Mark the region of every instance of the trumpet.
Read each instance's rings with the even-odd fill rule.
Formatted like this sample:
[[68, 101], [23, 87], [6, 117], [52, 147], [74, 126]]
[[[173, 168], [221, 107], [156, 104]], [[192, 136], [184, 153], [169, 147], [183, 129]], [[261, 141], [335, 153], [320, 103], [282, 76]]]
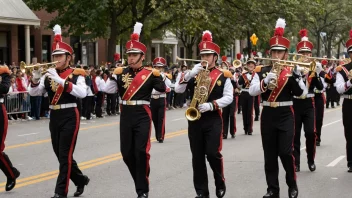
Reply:
[[[41, 73], [42, 75], [46, 73], [49, 68], [55, 68], [57, 63], [59, 63], [59, 61], [52, 62], [48, 63], [39, 64], [31, 65], [27, 66], [25, 62], [21, 61], [20, 64], [20, 68], [21, 70], [25, 70], [29, 69], [29, 71], [38, 70], [41, 66], [43, 70]], [[50, 65], [52, 66], [49, 66]]]
[[207, 63], [205, 70], [200, 71], [197, 75], [196, 82], [196, 86], [194, 90], [194, 94], [189, 108], [186, 109], [185, 115], [187, 119], [187, 120], [192, 121], [199, 120], [201, 116], [201, 114], [197, 108], [200, 104], [207, 102], [209, 95], [209, 90], [211, 82], [211, 79], [209, 75], [210, 71], [208, 69], [208, 63], [207, 61], [191, 59], [182, 59], [176, 56], [176, 60], [181, 61], [205, 62]]

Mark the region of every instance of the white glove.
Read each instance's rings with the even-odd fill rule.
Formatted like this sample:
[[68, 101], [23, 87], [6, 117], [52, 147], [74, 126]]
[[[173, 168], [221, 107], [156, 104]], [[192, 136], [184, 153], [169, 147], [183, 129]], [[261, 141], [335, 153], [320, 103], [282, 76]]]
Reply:
[[196, 64], [190, 72], [187, 73], [189, 74], [184, 76], [186, 77], [187, 75], [187, 80], [185, 77], [185, 81], [186, 79], [187, 81], [196, 76], [200, 71], [204, 70], [203, 65], [202, 67], [201, 63], [197, 64]]
[[51, 68], [47, 70], [47, 76], [56, 82], [63, 86], [64, 86], [65, 80], [60, 77], [57, 73], [56, 69], [55, 68]]
[[42, 72], [41, 68], [37, 70], [33, 70], [32, 75], [33, 73], [33, 80], [36, 81], [40, 81], [38, 80], [42, 77], [41, 70]]
[[300, 79], [298, 83], [299, 83], [300, 88], [303, 90], [307, 87], [306, 86], [302, 79]]
[[275, 78], [276, 80], [277, 76], [275, 73], [269, 72], [266, 77], [265, 76], [264, 83], [267, 85], [269, 83], [270, 79], [271, 79]]
[[317, 62], [316, 65], [316, 67], [315, 72], [319, 75], [322, 70], [323, 72], [323, 69], [321, 63]]
[[213, 110], [212, 109], [212, 105], [209, 103], [203, 103], [202, 105], [201, 103], [198, 107], [198, 111], [199, 109], [200, 113], [204, 113], [205, 112]]
[[297, 65], [293, 68], [295, 69], [293, 70], [295, 74], [301, 76], [301, 75], [304, 70], [304, 68]]
[[252, 75], [247, 75], [247, 78], [250, 82], [252, 79]]

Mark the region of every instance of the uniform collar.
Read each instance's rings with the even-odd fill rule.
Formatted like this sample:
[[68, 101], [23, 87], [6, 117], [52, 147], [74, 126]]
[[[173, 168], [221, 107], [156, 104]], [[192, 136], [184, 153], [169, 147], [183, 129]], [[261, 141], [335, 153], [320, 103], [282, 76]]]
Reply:
[[70, 70], [70, 66], [67, 67], [62, 70], [58, 70], [57, 68], [57, 73], [59, 74], [64, 72], [68, 70], [69, 68]]

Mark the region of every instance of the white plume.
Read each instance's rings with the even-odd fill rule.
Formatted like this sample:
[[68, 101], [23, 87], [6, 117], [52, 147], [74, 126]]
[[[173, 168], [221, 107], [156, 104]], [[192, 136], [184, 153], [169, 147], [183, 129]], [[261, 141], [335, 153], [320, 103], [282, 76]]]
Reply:
[[308, 41], [308, 37], [303, 37], [302, 36], [301, 41]]
[[279, 18], [276, 23], [276, 27], [274, 28], [276, 28], [280, 27], [285, 29], [286, 24], [285, 19]]
[[135, 26], [134, 27], [134, 32], [132, 33], [138, 33], [136, 34], [140, 35], [142, 28], [143, 24], [139, 22], [136, 22]]
[[53, 30], [56, 36], [57, 35], [61, 35], [62, 33], [60, 25], [56, 24], [53, 29]]
[[211, 36], [211, 40], [212, 38], [212, 33], [208, 30], [207, 30], [203, 32], [203, 37], [205, 33], [209, 33]]

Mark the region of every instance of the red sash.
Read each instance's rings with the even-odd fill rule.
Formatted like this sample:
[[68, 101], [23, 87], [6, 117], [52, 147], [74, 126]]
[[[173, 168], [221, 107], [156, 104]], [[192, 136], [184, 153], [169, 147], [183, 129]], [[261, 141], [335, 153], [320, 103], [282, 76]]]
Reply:
[[[51, 102], [51, 105], [56, 105], [60, 98], [64, 90], [64, 86], [60, 85], [59, 86]], [[63, 79], [67, 79], [67, 78], [73, 71], [74, 70], [70, 68], [63, 72], [58, 75]]]
[[209, 94], [210, 94], [215, 86], [216, 83], [219, 77], [220, 77], [222, 73], [219, 69], [215, 69], [211, 71], [209, 75], [211, 79], [210, 89]]
[[271, 91], [270, 95], [268, 99], [268, 102], [275, 102], [277, 98], [288, 81], [291, 71], [289, 69], [285, 68], [286, 69], [283, 69], [278, 78], [278, 87]]
[[131, 83], [127, 89], [126, 90], [122, 98], [122, 100], [130, 100], [135, 94], [144, 84], [151, 75], [152, 73], [152, 71], [147, 69], [142, 69], [141, 71], [137, 73], [137, 74], [133, 79]]
[[248, 88], [250, 84], [246, 74], [248, 73], [243, 73], [242, 76], [244, 79], [245, 83], [245, 87]]

